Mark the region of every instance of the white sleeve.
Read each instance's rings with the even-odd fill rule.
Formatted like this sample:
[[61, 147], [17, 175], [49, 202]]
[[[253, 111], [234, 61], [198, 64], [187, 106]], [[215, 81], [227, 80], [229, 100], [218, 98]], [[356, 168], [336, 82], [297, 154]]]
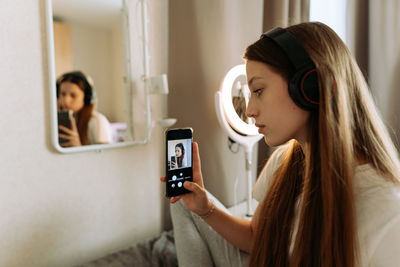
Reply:
[[371, 258], [370, 264], [367, 266], [374, 267], [395, 267], [400, 266], [400, 214], [394, 221], [390, 223], [390, 228], [386, 232], [382, 238], [377, 248]]
[[272, 154], [265, 165], [258, 178], [253, 188], [252, 196], [259, 202], [262, 202], [273, 180], [273, 175], [280, 165], [284, 153], [287, 149], [287, 145], [283, 145], [279, 147], [272, 153]]
[[90, 119], [88, 127], [88, 132], [89, 140], [91, 144], [105, 144], [112, 143], [112, 135], [111, 126], [109, 122], [105, 116], [97, 112], [96, 113], [96, 114]]

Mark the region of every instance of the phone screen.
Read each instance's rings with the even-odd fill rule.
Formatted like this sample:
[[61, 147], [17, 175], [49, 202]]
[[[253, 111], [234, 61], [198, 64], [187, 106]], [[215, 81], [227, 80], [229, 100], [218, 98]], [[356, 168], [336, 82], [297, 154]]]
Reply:
[[170, 197], [179, 195], [190, 192], [183, 187], [183, 182], [187, 180], [192, 181], [192, 128], [187, 128], [183, 129], [171, 129], [166, 132], [166, 167], [167, 171], [166, 178], [166, 195]]

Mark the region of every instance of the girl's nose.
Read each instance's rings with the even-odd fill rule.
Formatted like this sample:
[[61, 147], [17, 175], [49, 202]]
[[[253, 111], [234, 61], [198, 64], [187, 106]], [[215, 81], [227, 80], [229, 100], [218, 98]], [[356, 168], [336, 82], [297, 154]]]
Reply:
[[247, 108], [246, 109], [246, 113], [247, 117], [251, 118], [255, 118], [258, 114], [256, 111], [256, 110], [253, 104], [252, 98], [250, 97]]
[[70, 97], [66, 96], [65, 96], [61, 98], [61, 104], [63, 108], [64, 106], [64, 108], [69, 106], [70, 102]]

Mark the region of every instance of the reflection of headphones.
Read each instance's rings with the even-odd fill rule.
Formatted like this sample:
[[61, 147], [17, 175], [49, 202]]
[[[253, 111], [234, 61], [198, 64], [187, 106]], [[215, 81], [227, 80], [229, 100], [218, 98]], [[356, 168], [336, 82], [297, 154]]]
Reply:
[[85, 106], [87, 106], [91, 104], [94, 104], [95, 98], [95, 93], [93, 89], [92, 84], [89, 80], [89, 79], [83, 72], [79, 71], [72, 71], [74, 72], [69, 72], [64, 74], [60, 77], [57, 79], [56, 86], [57, 91], [56, 93], [58, 99], [59, 95], [59, 88], [62, 82], [68, 81], [79, 85], [81, 84], [82, 81], [84, 88], [82, 88], [84, 92], [84, 102]]
[[307, 110], [313, 110], [318, 108], [319, 103], [319, 98], [318, 79], [315, 65], [304, 48], [291, 33], [284, 29], [277, 27], [261, 35], [261, 38], [266, 37], [274, 41], [285, 53], [294, 67], [294, 72], [291, 76], [288, 83], [289, 93], [293, 101], [301, 108]]

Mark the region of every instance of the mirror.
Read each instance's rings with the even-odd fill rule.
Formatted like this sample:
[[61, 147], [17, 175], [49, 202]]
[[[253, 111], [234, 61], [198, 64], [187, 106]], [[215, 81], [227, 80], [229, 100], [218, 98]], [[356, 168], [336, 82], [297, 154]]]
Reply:
[[129, 96], [131, 91], [130, 80], [128, 19], [125, 0], [47, 0], [46, 4], [49, 63], [49, 77], [51, 94], [52, 142], [56, 149], [61, 152], [70, 152], [102, 149], [132, 145], [130, 105]]
[[252, 123], [252, 121], [247, 117], [246, 112], [246, 111], [250, 96], [250, 92], [248, 87], [247, 85], [246, 76], [244, 75], [240, 75], [240, 76], [236, 78], [233, 84], [232, 89], [232, 103], [235, 111], [239, 118], [246, 123]]

